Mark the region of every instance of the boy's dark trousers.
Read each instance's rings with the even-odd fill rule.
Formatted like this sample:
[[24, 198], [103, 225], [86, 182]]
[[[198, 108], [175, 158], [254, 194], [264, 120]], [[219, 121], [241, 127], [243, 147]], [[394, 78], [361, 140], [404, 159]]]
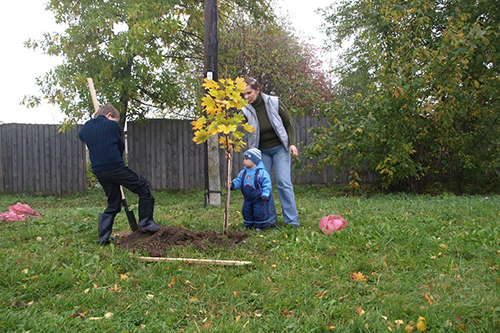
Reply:
[[111, 234], [114, 218], [121, 210], [121, 196], [120, 185], [128, 189], [139, 196], [139, 228], [148, 231], [157, 231], [161, 228], [153, 221], [154, 199], [149, 181], [137, 172], [127, 166], [121, 168], [95, 172], [95, 174], [105, 193], [108, 199], [108, 205], [104, 212], [99, 217], [99, 243], [109, 243], [109, 237]]

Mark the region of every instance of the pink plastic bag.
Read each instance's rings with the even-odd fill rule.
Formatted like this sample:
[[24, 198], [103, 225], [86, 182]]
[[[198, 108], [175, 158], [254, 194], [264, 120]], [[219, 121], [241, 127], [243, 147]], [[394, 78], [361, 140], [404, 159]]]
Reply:
[[338, 215], [329, 215], [321, 218], [319, 225], [320, 230], [326, 235], [335, 232], [333, 231], [337, 231], [341, 230], [346, 227], [347, 223], [347, 220], [346, 220], [342, 217]]
[[29, 216], [34, 217], [38, 217], [42, 216], [32, 209], [29, 205], [18, 202], [17, 204], [10, 207], [8, 212], [0, 213], [0, 221], [12, 222], [23, 221]]
[[9, 211], [9, 212], [0, 213], [0, 221], [12, 222], [23, 221], [26, 219], [26, 216], [21, 214], [18, 215], [18, 214]]
[[40, 214], [39, 214], [35, 211], [27, 204], [23, 204], [20, 202], [17, 203], [17, 204], [10, 207], [8, 211], [13, 212], [17, 214], [20, 214], [29, 216], [40, 217]]

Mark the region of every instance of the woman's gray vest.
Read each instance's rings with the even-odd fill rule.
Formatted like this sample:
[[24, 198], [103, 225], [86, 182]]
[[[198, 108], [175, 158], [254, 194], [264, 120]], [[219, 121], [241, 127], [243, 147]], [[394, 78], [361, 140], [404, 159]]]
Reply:
[[[289, 141], [287, 132], [279, 113], [279, 99], [275, 96], [271, 96], [261, 93], [262, 98], [264, 102], [265, 108], [271, 124], [275, 132], [286, 150], [288, 150]], [[253, 148], [259, 148], [260, 134], [260, 128], [257, 115], [254, 107], [250, 104], [245, 107], [242, 110], [249, 124], [255, 129], [254, 133], [249, 134], [248, 139], [248, 149]]]

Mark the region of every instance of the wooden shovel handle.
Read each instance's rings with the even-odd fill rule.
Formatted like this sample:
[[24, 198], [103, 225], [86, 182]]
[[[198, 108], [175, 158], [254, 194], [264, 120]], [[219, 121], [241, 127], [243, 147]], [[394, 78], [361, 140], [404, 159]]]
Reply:
[[87, 78], [87, 80], [89, 88], [91, 95], [92, 100], [94, 107], [96, 113], [99, 108], [99, 105], [94, 87], [92, 78]]

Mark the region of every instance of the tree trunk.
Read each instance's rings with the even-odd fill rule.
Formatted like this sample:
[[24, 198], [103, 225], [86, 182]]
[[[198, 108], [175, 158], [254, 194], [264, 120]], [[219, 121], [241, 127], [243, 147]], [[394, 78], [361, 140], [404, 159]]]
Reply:
[[233, 158], [232, 154], [227, 154], [228, 158], [227, 159], [226, 168], [227, 166], [226, 181], [226, 197], [225, 212], [224, 221], [223, 232], [226, 236], [228, 233], [229, 216], [230, 202], [230, 198], [231, 188], [230, 184], [232, 177], [231, 178], [232, 162], [232, 158]]

